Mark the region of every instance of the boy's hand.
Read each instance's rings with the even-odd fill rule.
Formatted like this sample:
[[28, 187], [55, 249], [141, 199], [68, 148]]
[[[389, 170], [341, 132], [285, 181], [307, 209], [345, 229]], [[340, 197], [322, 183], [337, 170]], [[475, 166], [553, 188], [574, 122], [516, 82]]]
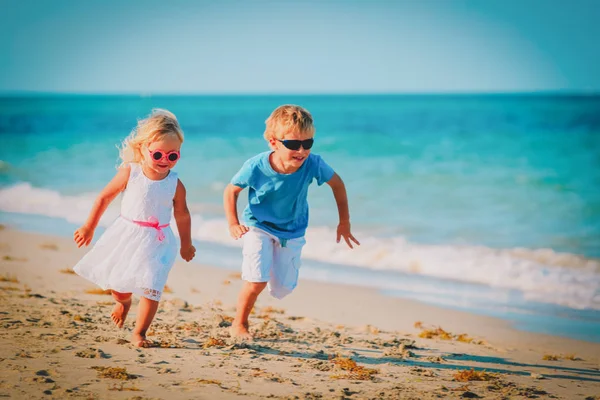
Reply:
[[340, 222], [337, 228], [337, 238], [336, 242], [339, 243], [342, 236], [350, 248], [354, 248], [351, 242], [352, 241], [358, 245], [360, 245], [360, 244], [357, 239], [355, 239], [351, 232], [350, 226], [350, 222]]
[[192, 245], [188, 245], [190, 246], [181, 247], [180, 252], [181, 257], [186, 261], [188, 262], [192, 260], [194, 258], [196, 250], [194, 246]]
[[89, 228], [85, 226], [82, 226], [74, 232], [74, 240], [77, 245], [78, 249], [79, 248], [83, 246], [88, 246], [91, 242], [93, 238], [94, 234], [94, 229]]
[[234, 224], [236, 225], [231, 225], [229, 228], [230, 235], [236, 240], [240, 238], [246, 233], [250, 230], [249, 229], [246, 225]]

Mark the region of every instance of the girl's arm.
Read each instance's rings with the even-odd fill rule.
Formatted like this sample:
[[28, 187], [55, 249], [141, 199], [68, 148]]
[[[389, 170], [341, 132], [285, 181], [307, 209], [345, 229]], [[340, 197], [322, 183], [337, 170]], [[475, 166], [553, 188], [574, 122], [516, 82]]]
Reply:
[[244, 235], [249, 229], [245, 225], [240, 225], [238, 217], [237, 208], [237, 201], [239, 194], [243, 189], [243, 188], [237, 186], [229, 183], [224, 192], [224, 207], [227, 220], [229, 228], [230, 234], [233, 238], [238, 239]]
[[181, 256], [184, 260], [189, 261], [194, 258], [196, 249], [192, 244], [191, 233], [191, 217], [187, 206], [186, 197], [186, 191], [184, 186], [180, 180], [178, 180], [175, 194], [173, 202], [174, 208], [174, 214], [180, 238], [181, 246], [180, 252]]
[[336, 241], [339, 243], [342, 236], [350, 248], [353, 248], [351, 241], [359, 245], [360, 244], [351, 233], [349, 210], [346, 189], [342, 179], [335, 172], [333, 176], [327, 183], [331, 188], [337, 205], [339, 216], [339, 224], [337, 228], [337, 236]]
[[74, 232], [74, 240], [78, 247], [89, 245], [93, 238], [94, 232], [102, 216], [110, 204], [115, 198], [120, 193], [125, 189], [129, 178], [131, 167], [126, 165], [121, 167], [113, 178], [100, 193], [96, 199], [86, 222], [78, 229]]

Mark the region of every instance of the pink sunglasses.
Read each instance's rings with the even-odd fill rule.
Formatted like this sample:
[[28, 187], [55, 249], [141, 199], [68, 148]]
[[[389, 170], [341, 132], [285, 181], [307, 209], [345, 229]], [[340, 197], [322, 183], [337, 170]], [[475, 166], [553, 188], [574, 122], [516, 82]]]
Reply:
[[152, 159], [157, 162], [162, 160], [165, 158], [170, 162], [174, 162], [178, 160], [180, 157], [180, 153], [179, 151], [175, 151], [165, 152], [161, 150], [157, 149], [158, 150], [148, 150], [149, 153]]

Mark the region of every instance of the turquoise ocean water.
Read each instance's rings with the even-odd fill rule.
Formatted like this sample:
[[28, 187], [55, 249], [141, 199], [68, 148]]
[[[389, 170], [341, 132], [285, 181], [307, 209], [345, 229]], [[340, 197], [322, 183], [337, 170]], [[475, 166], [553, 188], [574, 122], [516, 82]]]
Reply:
[[[229, 239], [222, 209], [222, 192], [228, 181], [246, 159], [268, 148], [262, 136], [265, 119], [276, 106], [286, 103], [300, 104], [312, 111], [317, 129], [314, 152], [322, 155], [347, 183], [354, 234], [363, 245], [352, 252], [335, 243], [336, 209], [329, 187], [311, 187], [309, 198], [311, 213], [302, 277], [335, 282], [367, 285], [391, 294], [447, 307], [459, 308], [508, 319], [520, 328], [600, 341], [600, 96], [491, 95], [467, 96], [189, 96], [164, 97], [90, 96], [28, 96], [0, 98], [0, 136], [2, 143], [0, 170], [0, 214], [3, 223], [29, 230], [66, 235], [85, 219], [96, 194], [113, 176], [118, 160], [117, 145], [152, 107], [167, 108], [177, 114], [186, 136], [177, 170], [187, 189], [194, 221], [193, 234], [199, 246], [198, 261], [236, 270], [241, 262], [240, 243]], [[118, 214], [118, 200], [108, 211], [102, 223], [106, 227]]]

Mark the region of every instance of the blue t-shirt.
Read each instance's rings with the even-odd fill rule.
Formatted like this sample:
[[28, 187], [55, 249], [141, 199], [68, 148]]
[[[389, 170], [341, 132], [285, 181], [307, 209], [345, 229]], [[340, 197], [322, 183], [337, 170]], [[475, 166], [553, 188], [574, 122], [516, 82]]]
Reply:
[[229, 183], [242, 188], [249, 187], [248, 204], [244, 211], [244, 221], [249, 226], [254, 226], [264, 230], [281, 239], [291, 239], [304, 236], [308, 224], [309, 212], [307, 198], [309, 186], [315, 178], [319, 186], [333, 178], [334, 171], [320, 156], [311, 153], [298, 170], [290, 174], [282, 174], [275, 171], [271, 166], [269, 160], [271, 152], [269, 151], [260, 154], [246, 161], [242, 167]]

